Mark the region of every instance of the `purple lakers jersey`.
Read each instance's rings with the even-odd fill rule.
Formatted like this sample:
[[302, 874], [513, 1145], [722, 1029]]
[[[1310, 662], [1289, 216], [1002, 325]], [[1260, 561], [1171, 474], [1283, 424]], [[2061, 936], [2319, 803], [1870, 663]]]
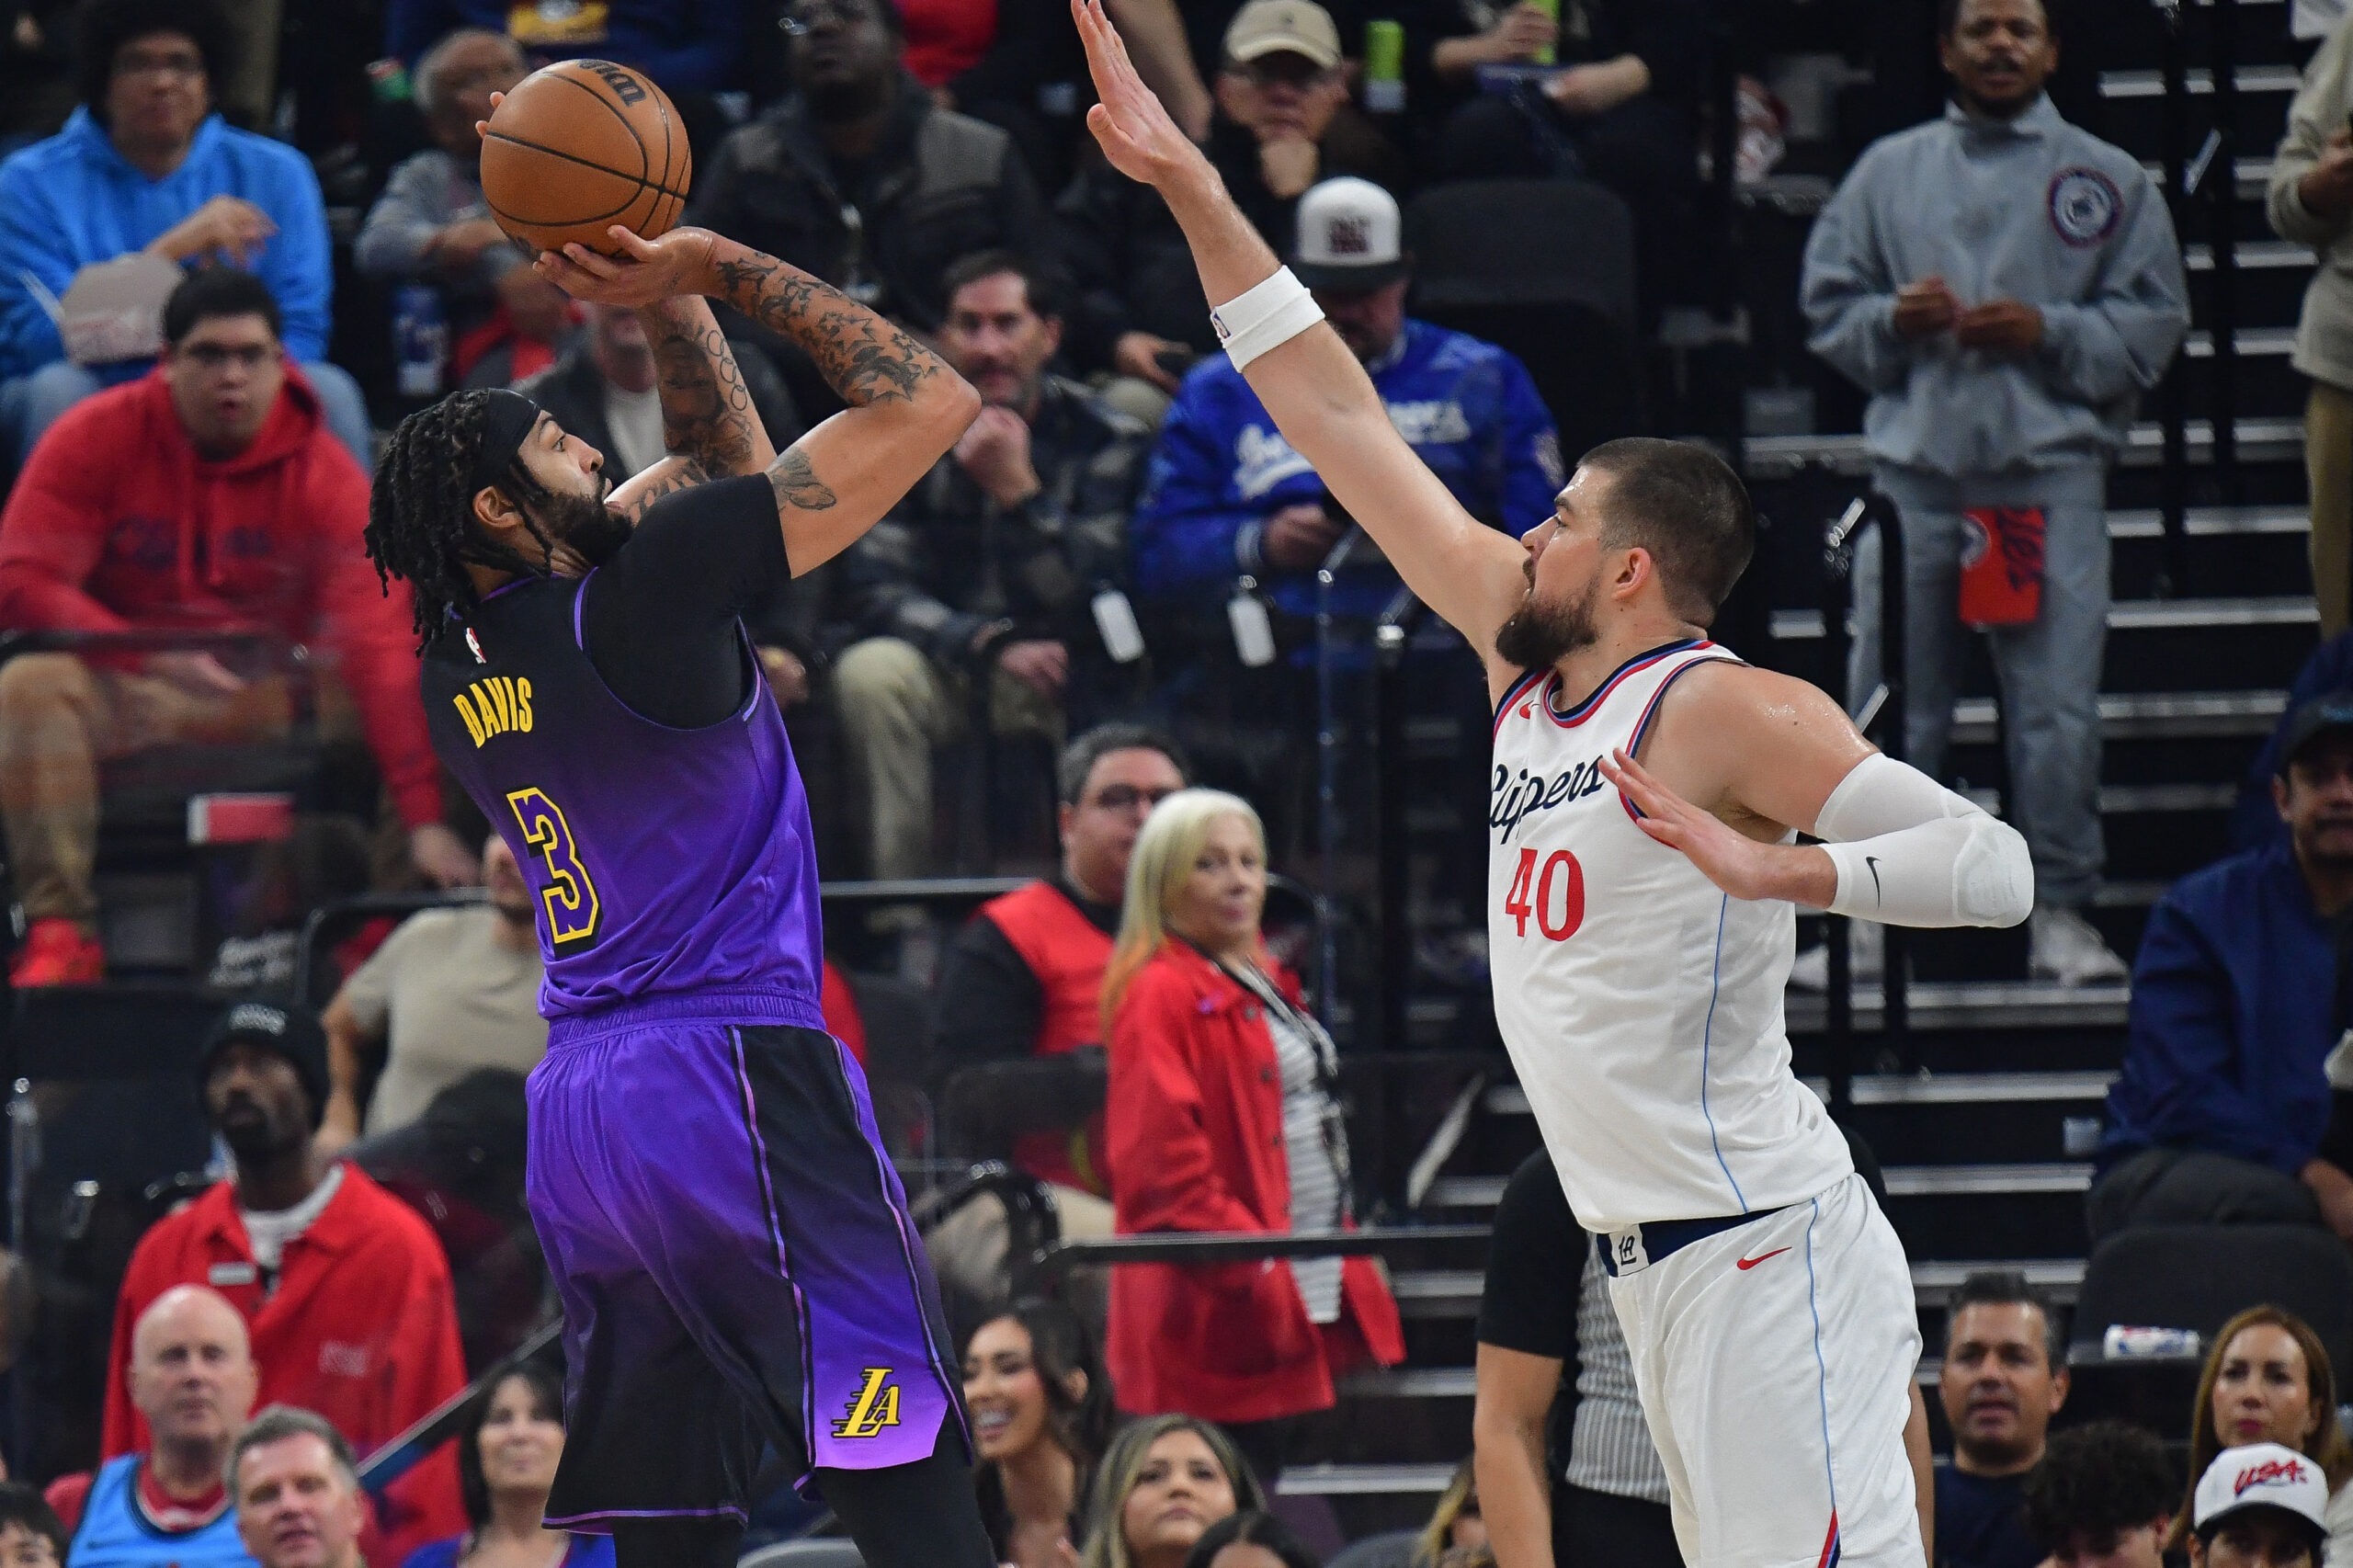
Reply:
[[427, 649], [422, 665], [423, 696], [436, 751], [513, 850], [536, 897], [545, 970], [540, 1009], [551, 1019], [585, 1017], [622, 1003], [684, 993], [733, 994], [751, 1006], [734, 1012], [817, 1027], [822, 938], [817, 879], [807, 803], [780, 714], [744, 642], [746, 696], [733, 715], [700, 728], [677, 729], [641, 717], [609, 689], [585, 652], [581, 603], [594, 578], [524, 579], [499, 588]]

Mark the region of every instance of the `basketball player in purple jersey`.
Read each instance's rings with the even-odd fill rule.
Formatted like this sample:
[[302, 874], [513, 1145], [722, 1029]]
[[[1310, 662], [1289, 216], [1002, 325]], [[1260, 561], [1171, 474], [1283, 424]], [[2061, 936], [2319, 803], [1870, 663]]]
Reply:
[[[412, 584], [435, 749], [515, 851], [540, 903], [550, 1051], [529, 1080], [529, 1202], [565, 1310], [568, 1440], [546, 1513], [549, 1525], [614, 1535], [621, 1568], [730, 1568], [765, 1439], [847, 1522], [870, 1568], [986, 1568], [994, 1561], [970, 1483], [967, 1440], [938, 1296], [855, 1061], [825, 1032], [818, 1004], [822, 939], [808, 806], [780, 719], [737, 615], [789, 576], [812, 570], [861, 536], [964, 432], [980, 400], [944, 362], [876, 314], [801, 271], [702, 230], [677, 230], [651, 244], [616, 228], [625, 258], [542, 255], [539, 269], [582, 298], [638, 309], [659, 364], [667, 459], [615, 490], [597, 453], [513, 392], [460, 392], [402, 423], [376, 474], [367, 540], [381, 573]], [[703, 296], [722, 300], [805, 349], [849, 406], [776, 456]]]

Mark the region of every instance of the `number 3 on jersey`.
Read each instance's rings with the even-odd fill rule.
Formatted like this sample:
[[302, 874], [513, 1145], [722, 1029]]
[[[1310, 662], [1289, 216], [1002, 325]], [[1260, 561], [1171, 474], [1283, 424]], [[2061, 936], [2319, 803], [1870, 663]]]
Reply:
[[558, 953], [584, 947], [595, 941], [601, 921], [601, 904], [562, 810], [538, 787], [529, 787], [510, 792], [506, 797], [532, 856], [543, 863], [547, 879], [540, 892], [548, 917], [551, 948]]
[[1538, 848], [1523, 847], [1504, 905], [1505, 913], [1515, 917], [1518, 934], [1525, 937], [1532, 915], [1543, 937], [1557, 941], [1567, 940], [1581, 926], [1585, 910], [1585, 881], [1581, 865], [1568, 850], [1555, 850], [1543, 858], [1540, 871]]

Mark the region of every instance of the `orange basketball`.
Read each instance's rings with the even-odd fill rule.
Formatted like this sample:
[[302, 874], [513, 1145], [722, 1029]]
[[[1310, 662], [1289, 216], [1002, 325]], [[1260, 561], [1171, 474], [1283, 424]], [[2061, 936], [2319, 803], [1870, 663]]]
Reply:
[[677, 222], [688, 191], [693, 163], [685, 128], [665, 94], [643, 73], [603, 61], [578, 59], [553, 63], [530, 74], [507, 93], [487, 123], [479, 169], [484, 198], [496, 222], [510, 235], [536, 251], [559, 249], [570, 241], [609, 255], [616, 249], [608, 228], [620, 223], [646, 239], [661, 235]]

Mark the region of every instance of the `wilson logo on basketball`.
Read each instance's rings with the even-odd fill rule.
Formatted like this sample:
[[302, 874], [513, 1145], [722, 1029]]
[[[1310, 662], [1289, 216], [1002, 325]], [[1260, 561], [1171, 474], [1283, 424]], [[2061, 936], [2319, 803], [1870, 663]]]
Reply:
[[2234, 1483], [2233, 1497], [2239, 1496], [2251, 1488], [2279, 1483], [2297, 1484], [2305, 1481], [2305, 1471], [2300, 1460], [2272, 1460], [2240, 1471]]
[[847, 1406], [847, 1417], [834, 1422], [833, 1436], [844, 1438], [866, 1438], [879, 1436], [883, 1428], [900, 1425], [900, 1387], [889, 1381], [892, 1369], [870, 1367], [863, 1369], [864, 1382], [858, 1394]]
[[605, 82], [623, 106], [632, 106], [644, 100], [647, 95], [645, 89], [635, 77], [620, 67], [607, 62], [584, 61], [581, 65]]

